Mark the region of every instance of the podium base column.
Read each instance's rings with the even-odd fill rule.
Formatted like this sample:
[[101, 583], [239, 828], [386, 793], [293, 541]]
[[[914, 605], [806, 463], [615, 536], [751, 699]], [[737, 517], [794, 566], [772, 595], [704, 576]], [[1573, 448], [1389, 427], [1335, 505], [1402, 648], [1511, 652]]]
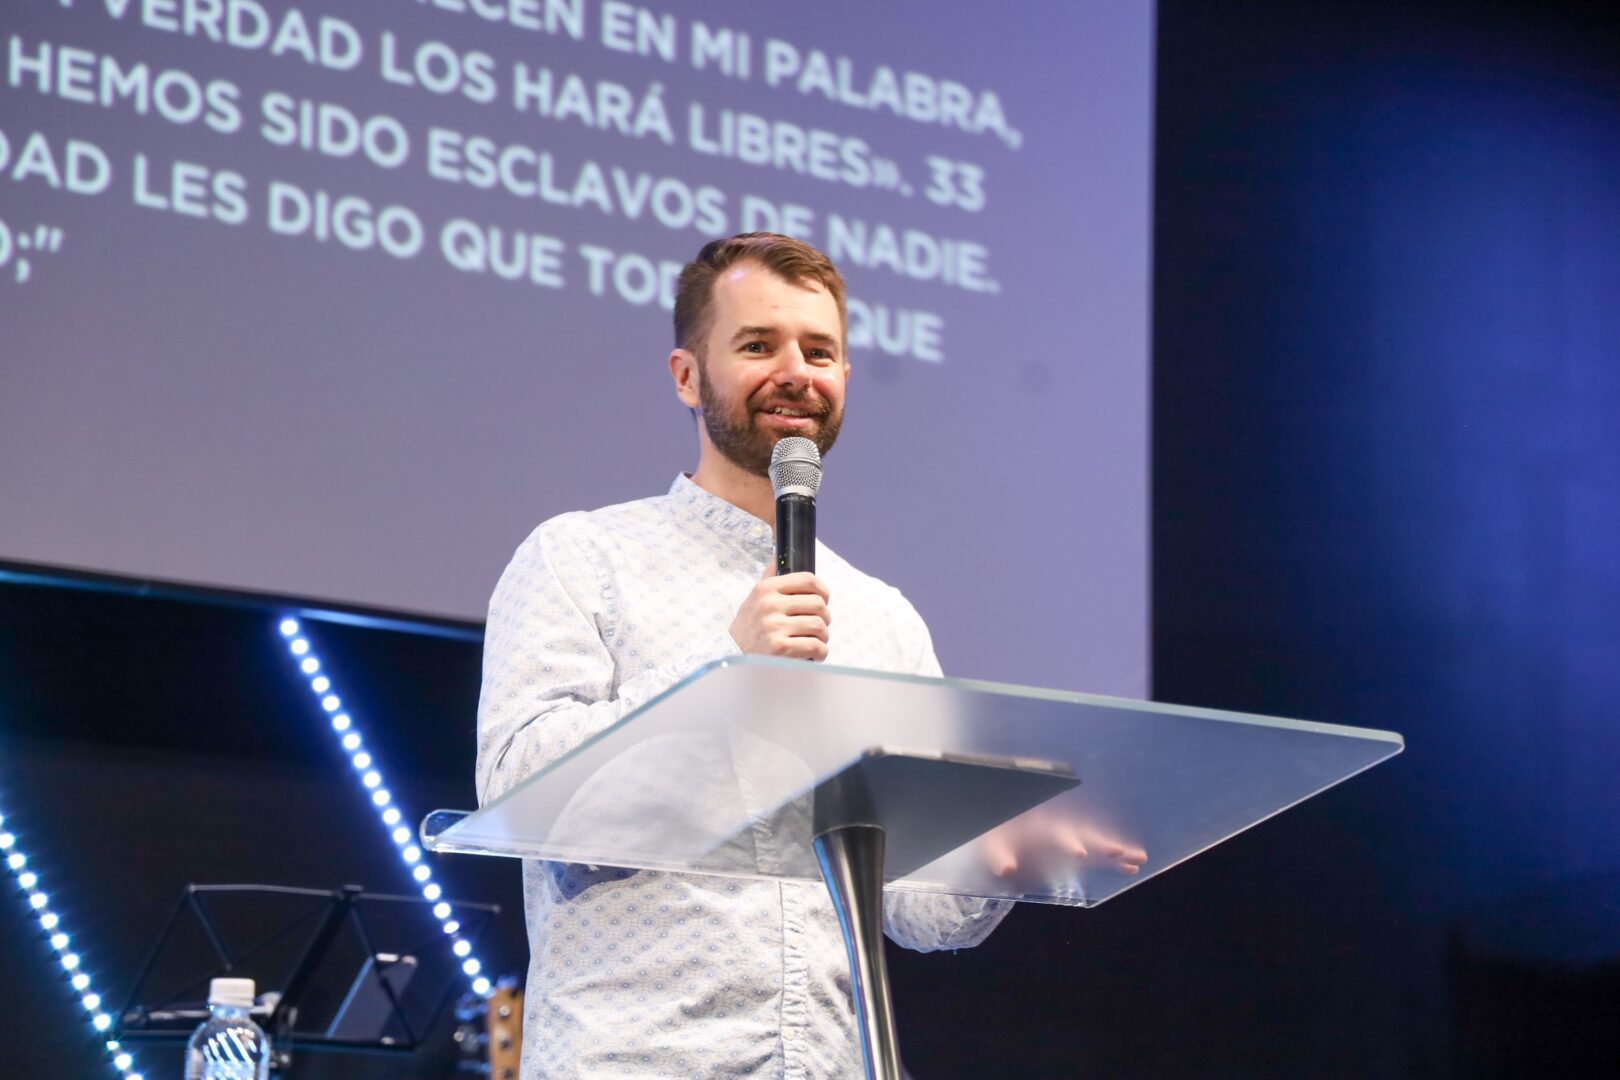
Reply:
[[901, 1080], [902, 1074], [884, 950], [882, 900], [885, 835], [883, 829], [874, 825], [856, 824], [835, 827], [814, 838], [814, 850], [838, 915], [850, 969], [866, 1080]]

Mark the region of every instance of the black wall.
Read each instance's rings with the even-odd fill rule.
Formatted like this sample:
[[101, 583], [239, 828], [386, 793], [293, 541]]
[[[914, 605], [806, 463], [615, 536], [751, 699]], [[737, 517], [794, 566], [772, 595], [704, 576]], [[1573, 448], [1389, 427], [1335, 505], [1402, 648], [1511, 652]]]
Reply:
[[[17, 835], [106, 1005], [116, 1014], [187, 884], [253, 883], [330, 890], [354, 883], [379, 894], [414, 895], [417, 890], [279, 633], [277, 608], [18, 584], [0, 573], [0, 796], [7, 828]], [[311, 621], [306, 629], [411, 825], [431, 808], [473, 806], [474, 711], [479, 675], [478, 642]], [[9, 888], [0, 922], [0, 951], [6, 958], [0, 993], [0, 1076], [111, 1076], [106, 1056], [21, 895]], [[500, 904], [503, 912], [478, 939], [478, 953], [493, 974], [522, 972], [527, 961], [516, 866], [508, 861], [428, 857], [447, 897]], [[447, 1076], [455, 1057], [447, 1008], [423, 1053], [377, 1057], [299, 1055], [295, 1077]], [[419, 910], [412, 919], [384, 917], [370, 924], [378, 949], [449, 958], [431, 918]], [[240, 903], [218, 905], [234, 950], [309, 909], [273, 902], [257, 920]], [[131, 1044], [148, 1080], [181, 1074], [179, 1047], [171, 1044]], [[345, 935], [329, 965], [328, 976], [346, 984], [360, 963]], [[274, 950], [247, 959], [243, 974], [258, 975], [267, 958], [291, 956]], [[172, 967], [152, 988], [177, 994], [184, 984]], [[459, 996], [466, 979], [437, 976]], [[432, 950], [401, 948], [426, 939]]]
[[[1253, 840], [1276, 856], [1271, 884], [1241, 908], [1211, 896], [1204, 919], [1247, 931], [1257, 954], [1226, 987], [1277, 1023], [1232, 1026], [1199, 1068], [1226, 1074], [1246, 1044], [1271, 1042], [1276, 1075], [1614, 1074], [1620, 952], [1620, 796], [1612, 780], [1620, 760], [1620, 62], [1620, 27], [1607, 5], [1195, 4], [1161, 4], [1157, 111], [1154, 454], [1155, 691], [1163, 699], [1398, 729], [1409, 738], [1405, 756]], [[1341, 927], [1277, 942], [1268, 928], [1332, 916]], [[1218, 852], [1202, 870], [1236, 866]]]

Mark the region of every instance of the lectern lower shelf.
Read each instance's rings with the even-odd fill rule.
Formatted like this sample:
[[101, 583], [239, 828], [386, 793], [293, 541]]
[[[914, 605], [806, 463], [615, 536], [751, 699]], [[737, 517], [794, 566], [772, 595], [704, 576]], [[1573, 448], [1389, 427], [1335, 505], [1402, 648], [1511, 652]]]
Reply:
[[821, 881], [813, 843], [831, 783], [858, 775], [889, 838], [885, 887], [1091, 907], [1402, 751], [1395, 733], [966, 680], [911, 677], [746, 656], [708, 665], [476, 812], [437, 811], [423, 822], [423, 845], [434, 850], [758, 878]]

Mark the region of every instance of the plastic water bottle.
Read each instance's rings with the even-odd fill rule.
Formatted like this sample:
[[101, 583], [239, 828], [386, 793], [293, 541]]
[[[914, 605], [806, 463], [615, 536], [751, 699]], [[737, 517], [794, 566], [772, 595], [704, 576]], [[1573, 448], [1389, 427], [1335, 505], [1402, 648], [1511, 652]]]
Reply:
[[218, 978], [211, 980], [209, 994], [210, 1018], [197, 1028], [187, 1044], [185, 1079], [190, 1080], [267, 1080], [271, 1061], [271, 1050], [265, 1032], [249, 1017], [254, 1000], [255, 985], [252, 979]]

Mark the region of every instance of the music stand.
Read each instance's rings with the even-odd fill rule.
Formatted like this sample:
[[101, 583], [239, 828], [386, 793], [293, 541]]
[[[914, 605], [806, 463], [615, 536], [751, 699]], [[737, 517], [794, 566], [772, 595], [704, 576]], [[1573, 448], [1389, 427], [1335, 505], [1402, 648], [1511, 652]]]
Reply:
[[[192, 885], [187, 885], [137, 976], [111, 1037], [129, 1041], [184, 1041], [207, 1016], [206, 991], [212, 977], [254, 977], [260, 994], [252, 1016], [266, 1029], [280, 1065], [285, 1066], [294, 1050], [405, 1053], [415, 1051], [451, 996], [461, 976], [460, 961], [451, 952], [439, 921], [430, 915], [431, 902], [419, 896], [368, 893], [355, 884], [327, 890], [268, 885]], [[501, 909], [495, 904], [449, 900], [462, 925], [461, 936], [474, 943]]]

